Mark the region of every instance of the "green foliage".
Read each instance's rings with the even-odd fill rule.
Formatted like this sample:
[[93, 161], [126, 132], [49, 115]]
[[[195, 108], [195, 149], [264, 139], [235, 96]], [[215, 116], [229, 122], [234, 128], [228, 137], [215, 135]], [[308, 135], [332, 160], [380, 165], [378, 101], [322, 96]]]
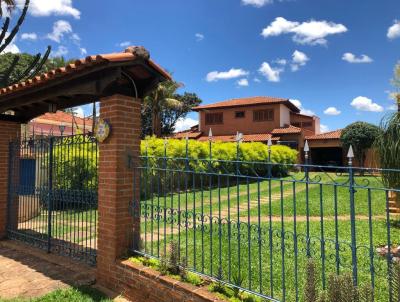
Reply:
[[394, 263], [392, 269], [392, 275], [393, 285], [392, 283], [393, 289], [394, 301], [400, 301], [400, 263], [396, 262], [398, 263]]
[[[389, 116], [386, 116], [381, 122], [380, 127], [380, 131], [375, 143], [375, 146], [378, 152], [381, 168], [386, 169], [400, 169], [400, 162], [399, 158], [400, 150], [400, 113], [397, 112]], [[382, 178], [386, 186], [390, 188], [400, 188], [400, 173], [395, 171], [382, 171]]]
[[309, 259], [307, 264], [306, 271], [307, 279], [306, 277], [306, 282], [304, 290], [304, 301], [307, 302], [316, 302], [317, 300], [317, 290], [316, 269], [316, 265], [314, 260], [313, 259]]
[[340, 139], [345, 149], [348, 149], [350, 145], [353, 147], [355, 157], [357, 160], [359, 165], [363, 168], [366, 156], [366, 151], [373, 146], [375, 140], [378, 136], [380, 131], [378, 127], [372, 124], [364, 122], [356, 122], [347, 126], [342, 132]]
[[143, 103], [141, 115], [142, 115], [142, 137], [154, 134], [158, 136], [158, 137], [173, 134], [177, 120], [181, 118], [185, 118], [192, 108], [198, 105], [203, 101], [194, 93], [185, 92], [184, 94], [179, 94], [175, 92], [182, 85], [174, 81], [170, 81], [159, 84], [158, 88], [145, 98]]
[[304, 290], [304, 302], [309, 302], [374, 302], [372, 288], [370, 284], [364, 284], [360, 287], [354, 286], [352, 277], [350, 273], [346, 273], [341, 275], [331, 274], [328, 277], [328, 287], [326, 291], [317, 292], [316, 281], [316, 265], [313, 259], [309, 259], [307, 263], [306, 272], [306, 282]]
[[22, 298], [8, 299], [4, 299], [0, 298], [0, 302], [111, 302], [112, 300], [102, 293], [95, 289], [91, 287], [85, 286], [81, 286], [83, 287], [62, 289], [56, 290], [48, 294], [41, 297], [35, 298], [28, 298], [26, 299]]
[[[259, 142], [241, 143], [239, 149], [239, 157], [237, 157], [237, 147], [236, 143], [224, 142], [213, 142], [212, 147], [212, 157], [214, 160], [227, 161], [235, 161], [239, 158], [239, 161], [258, 162], [267, 162], [268, 156], [268, 146]], [[195, 171], [206, 171], [209, 167], [209, 143], [194, 140], [190, 140], [188, 144], [188, 157], [194, 160], [189, 161], [190, 168]], [[294, 164], [297, 160], [297, 151], [286, 146], [280, 145], [274, 145], [271, 149], [271, 162], [277, 164]], [[141, 143], [141, 152], [142, 156], [157, 157], [163, 157], [165, 151], [164, 140], [153, 137], [148, 137]], [[173, 158], [186, 158], [186, 140], [169, 139], [166, 148], [167, 156]], [[223, 163], [214, 161], [216, 162], [212, 162], [214, 172], [234, 172], [236, 168], [235, 163]], [[243, 163], [240, 166], [240, 172], [248, 173], [250, 169], [257, 169], [256, 172], [262, 175], [266, 174], [267, 165], [259, 165], [256, 167]], [[272, 169], [274, 174], [285, 175], [287, 172], [288, 167], [281, 166], [279, 167], [274, 165]], [[154, 162], [150, 160], [149, 164], [150, 166], [163, 163]], [[185, 161], [181, 160], [181, 167], [184, 167]], [[197, 159], [206, 159], [198, 163]], [[175, 162], [175, 168], [177, 163]]]
[[55, 174], [54, 178], [56, 182], [54, 186], [55, 189], [72, 190], [97, 189], [97, 166], [98, 154], [96, 145], [88, 141], [87, 137], [81, 136], [76, 136], [72, 138], [70, 137], [63, 138], [62, 141], [56, 142], [53, 147], [53, 158], [55, 170]]

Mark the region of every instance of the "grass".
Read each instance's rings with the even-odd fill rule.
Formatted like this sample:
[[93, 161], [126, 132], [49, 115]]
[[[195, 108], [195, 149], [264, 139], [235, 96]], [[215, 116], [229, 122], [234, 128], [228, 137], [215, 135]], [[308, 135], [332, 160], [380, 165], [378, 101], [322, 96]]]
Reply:
[[[347, 175], [322, 174], [321, 179], [317, 179], [317, 173], [311, 173], [308, 186], [301, 179], [305, 174], [295, 174], [290, 177], [249, 183], [241, 183], [238, 188], [234, 180], [227, 177], [219, 179], [219, 185], [231, 185], [201, 192], [201, 186], [195, 185], [196, 190], [185, 190], [179, 193], [161, 195], [153, 194], [152, 198], [142, 200], [142, 218], [143, 248], [146, 253], [159, 257], [164, 254], [171, 240], [179, 240], [181, 256], [188, 258], [189, 268], [210, 276], [265, 295], [288, 301], [301, 301], [305, 275], [305, 268], [308, 258], [307, 254], [316, 260], [320, 287], [325, 286], [330, 273], [352, 272], [352, 235], [350, 194]], [[388, 239], [388, 226], [386, 222], [386, 194], [380, 179], [372, 176], [355, 177], [354, 207], [356, 218], [354, 223], [358, 273], [358, 282], [363, 283], [373, 283], [375, 287], [375, 302], [388, 301], [389, 288], [386, 258], [378, 255], [375, 248], [387, 245]], [[391, 241], [393, 245], [400, 245], [400, 229], [395, 222], [391, 220], [390, 229]], [[311, 242], [307, 245], [307, 231]], [[371, 267], [376, 271], [371, 275]]]
[[38, 298], [26, 298], [4, 299], [0, 299], [0, 302], [111, 302], [112, 300], [108, 298], [103, 294], [94, 288], [85, 286], [86, 287], [73, 288], [63, 289], [57, 290], [46, 295]]

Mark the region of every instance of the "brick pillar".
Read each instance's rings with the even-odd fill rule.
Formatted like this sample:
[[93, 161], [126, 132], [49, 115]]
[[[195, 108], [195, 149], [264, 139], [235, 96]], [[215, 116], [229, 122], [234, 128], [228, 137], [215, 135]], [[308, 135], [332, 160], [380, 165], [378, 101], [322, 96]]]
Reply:
[[[134, 199], [133, 162], [137, 162], [140, 151], [141, 118], [140, 111], [141, 102], [131, 97], [120, 95], [114, 95], [100, 100], [100, 117], [109, 122], [111, 127], [110, 135], [103, 143], [99, 143], [99, 168], [98, 225], [97, 280], [100, 285], [113, 289], [116, 283], [114, 265], [116, 259], [126, 254], [134, 236], [140, 236], [140, 218], [134, 219], [130, 213], [129, 206]], [[139, 184], [135, 189], [139, 192]]]
[[[9, 158], [9, 142], [16, 139], [20, 137], [21, 129], [21, 124], [13, 122], [5, 121], [0, 121], [0, 239], [4, 239], [6, 235], [7, 213], [8, 196]], [[18, 211], [14, 214], [17, 215]]]

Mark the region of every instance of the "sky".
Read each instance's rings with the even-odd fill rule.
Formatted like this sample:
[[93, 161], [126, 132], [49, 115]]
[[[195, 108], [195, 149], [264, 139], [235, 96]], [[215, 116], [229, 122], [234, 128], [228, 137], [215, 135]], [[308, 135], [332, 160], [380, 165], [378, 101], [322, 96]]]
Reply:
[[[79, 58], [89, 55], [122, 51], [129, 45], [142, 45], [150, 51], [152, 59], [172, 73], [175, 80], [185, 85], [181, 90], [196, 93], [207, 104], [234, 98], [254, 96], [273, 96], [291, 99], [306, 114], [315, 114], [321, 118], [321, 130], [326, 131], [345, 127], [349, 123], [360, 120], [378, 124], [381, 118], [393, 109], [394, 101], [390, 99], [390, 92], [394, 90], [390, 82], [395, 64], [400, 58], [400, 2], [396, 0], [148, 0], [144, 1], [120, 0], [116, 1], [92, 0], [32, 0], [27, 18], [9, 51], [30, 53], [43, 52], [48, 44], [53, 47], [53, 56], [61, 55], [67, 58]], [[197, 114], [192, 113], [177, 126], [179, 130], [196, 123]], [[91, 108], [86, 106], [77, 110], [80, 114], [91, 115]]]

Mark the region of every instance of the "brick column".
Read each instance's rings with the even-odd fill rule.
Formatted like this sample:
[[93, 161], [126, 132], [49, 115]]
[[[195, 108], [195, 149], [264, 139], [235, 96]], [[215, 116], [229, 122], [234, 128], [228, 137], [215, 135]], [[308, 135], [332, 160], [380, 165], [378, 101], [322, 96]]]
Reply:
[[139, 196], [139, 185], [135, 185], [136, 195], [134, 195], [133, 162], [137, 162], [140, 151], [141, 117], [140, 112], [141, 101], [131, 97], [120, 95], [114, 95], [100, 100], [100, 117], [109, 122], [111, 127], [110, 135], [103, 143], [99, 143], [99, 163], [98, 218], [97, 280], [99, 284], [111, 289], [116, 286], [115, 269], [115, 260], [126, 254], [133, 239], [140, 237], [140, 218], [134, 219], [130, 213], [129, 206], [135, 197]]
[[[21, 129], [21, 124], [19, 123], [4, 121], [0, 121], [0, 239], [4, 239], [6, 235], [7, 213], [8, 196], [9, 168], [9, 145], [10, 141], [14, 140], [20, 137]], [[14, 215], [18, 215], [17, 211]]]

